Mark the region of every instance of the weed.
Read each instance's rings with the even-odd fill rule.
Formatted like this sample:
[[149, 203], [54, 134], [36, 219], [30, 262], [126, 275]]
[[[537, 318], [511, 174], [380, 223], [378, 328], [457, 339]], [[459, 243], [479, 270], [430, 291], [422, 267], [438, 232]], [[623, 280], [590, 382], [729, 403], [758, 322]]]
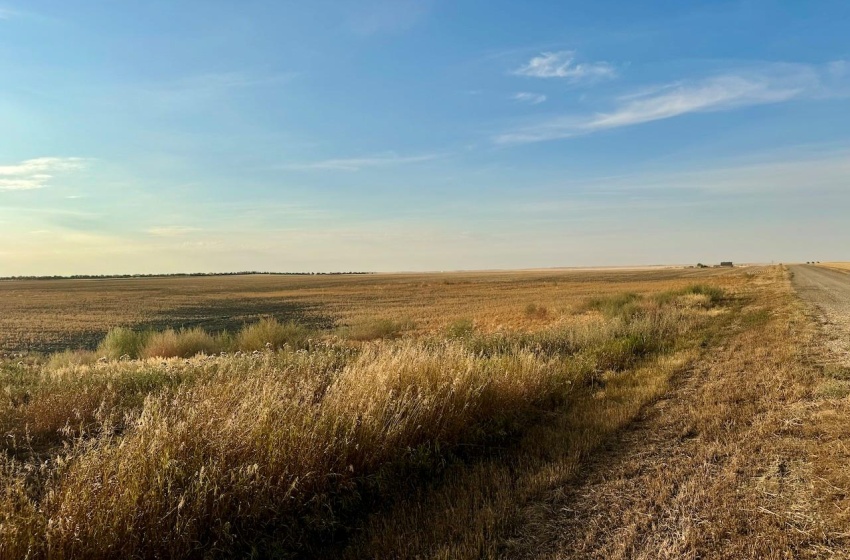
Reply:
[[[0, 366], [0, 383], [9, 397], [0, 402], [0, 427], [5, 437], [0, 462], [0, 557], [224, 557], [264, 553], [261, 544], [269, 542], [285, 556], [309, 556], [320, 541], [338, 539], [341, 527], [355, 527], [376, 505], [438, 481], [449, 464], [463, 465], [498, 448], [508, 449], [520, 439], [532, 446], [541, 425], [557, 413], [572, 422], [613, 419], [618, 426], [659, 390], [660, 382], [646, 383], [653, 361], [712, 318], [703, 308], [666, 304], [632, 294], [596, 298], [590, 307], [601, 312], [532, 331], [493, 328], [503, 320], [515, 319], [522, 299], [496, 303], [490, 283], [468, 286], [456, 281], [444, 289], [468, 290], [424, 320], [431, 326], [426, 337], [409, 336], [413, 322], [355, 317], [345, 335], [351, 340], [374, 340], [371, 344], [342, 343], [299, 325], [265, 318], [234, 333], [211, 334], [199, 328], [143, 333], [114, 328], [101, 345], [111, 358], [128, 355], [141, 359], [92, 362], [88, 354], [62, 354], [46, 367], [34, 361]], [[585, 390], [592, 381], [604, 382], [613, 399], [601, 408]], [[477, 317], [444, 324], [464, 304]], [[576, 442], [596, 434], [575, 429]], [[624, 400], [625, 413], [618, 408], [627, 388], [636, 395]], [[466, 498], [480, 497], [471, 486]], [[667, 376], [675, 365], [662, 366]], [[269, 345], [278, 351], [259, 353]]]
[[681, 295], [687, 295], [689, 294], [706, 296], [708, 298], [710, 305], [717, 305], [723, 300], [724, 294], [723, 290], [716, 286], [712, 286], [704, 284], [695, 284], [697, 285], [692, 285], [680, 291]]
[[412, 330], [415, 326], [413, 322], [409, 320], [403, 321], [396, 321], [388, 319], [376, 319], [378, 320], [365, 321], [346, 328], [340, 329], [340, 334], [345, 338], [356, 341], [363, 341], [398, 338], [406, 331]]
[[[66, 349], [66, 350], [52, 354], [49, 359], [47, 364], [47, 368], [53, 370], [70, 367], [86, 365], [90, 365], [94, 363], [98, 360], [98, 353], [84, 350], [74, 350]], [[105, 354], [110, 355], [115, 352], [102, 352]], [[120, 357], [122, 353], [117, 356]]]
[[141, 351], [141, 356], [146, 358], [155, 357], [175, 357], [188, 358], [200, 353], [213, 354], [220, 351], [220, 347], [213, 336], [198, 327], [193, 329], [181, 329], [177, 331], [171, 329], [161, 332], [149, 334]]
[[530, 318], [544, 319], [549, 315], [548, 309], [544, 306], [533, 303], [529, 303], [525, 308], [525, 315]]
[[846, 397], [850, 392], [850, 382], [842, 379], [828, 379], [819, 384], [815, 390], [815, 396], [822, 398], [833, 399], [838, 399]]
[[109, 330], [97, 349], [99, 354], [110, 359], [117, 359], [123, 356], [128, 356], [131, 358], [140, 358], [149, 340], [149, 333], [145, 332], [137, 332], [125, 327], [117, 327]]
[[640, 295], [633, 293], [625, 293], [612, 296], [591, 298], [586, 304], [585, 309], [600, 311], [606, 317], [611, 318], [620, 316], [627, 317], [634, 315], [639, 310], [639, 303], [642, 298]]
[[446, 336], [453, 339], [460, 339], [470, 337], [475, 331], [475, 324], [471, 319], [465, 318], [456, 320], [449, 324], [446, 328]]
[[307, 341], [315, 334], [311, 329], [293, 322], [282, 324], [271, 318], [264, 318], [256, 323], [243, 327], [236, 336], [233, 343], [238, 350], [247, 351], [263, 350], [269, 348], [277, 349], [287, 345], [297, 349], [307, 347]]
[[824, 368], [824, 376], [830, 378], [840, 380], [846, 380], [850, 381], [850, 367], [837, 364], [833, 363], [831, 364], [827, 364]]

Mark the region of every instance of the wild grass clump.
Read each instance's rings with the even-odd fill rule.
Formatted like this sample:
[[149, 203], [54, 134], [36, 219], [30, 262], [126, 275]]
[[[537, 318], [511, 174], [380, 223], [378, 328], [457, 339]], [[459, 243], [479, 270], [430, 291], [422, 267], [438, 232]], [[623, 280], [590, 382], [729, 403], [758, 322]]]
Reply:
[[361, 341], [368, 341], [382, 339], [391, 339], [400, 337], [405, 332], [415, 328], [415, 324], [409, 320], [377, 319], [360, 323], [340, 329], [340, 335], [348, 340]]
[[[338, 513], [389, 466], [426, 453], [438, 458], [457, 445], [481, 443], [521, 428], [543, 411], [542, 407], [572, 390], [575, 372], [562, 361], [542, 360], [530, 352], [487, 358], [475, 357], [456, 341], [429, 348], [413, 340], [372, 346], [350, 360], [337, 374], [329, 377], [290, 369], [285, 376], [277, 368], [255, 368], [250, 375], [219, 376], [212, 382], [183, 385], [170, 392], [150, 395], [120, 436], [104, 428], [97, 440], [78, 441], [36, 510], [15, 517], [6, 528], [10, 535], [37, 532], [37, 556], [104, 558], [125, 557], [201, 557], [203, 551], [239, 551], [241, 544], [272, 530], [288, 549], [297, 550], [305, 535], [339, 523]], [[9, 548], [9, 539], [0, 535], [0, 545]], [[120, 362], [112, 367], [131, 366]]]
[[98, 361], [98, 353], [85, 350], [76, 350], [66, 349], [66, 350], [52, 354], [48, 360], [47, 365], [48, 369], [56, 370], [57, 369], [85, 365], [90, 365]]
[[613, 329], [619, 329], [621, 324], [614, 325], [599, 321], [561, 327], [554, 327], [532, 332], [471, 333], [462, 339], [472, 353], [482, 356], [491, 356], [517, 353], [523, 351], [529, 351], [541, 356], [551, 357], [558, 356], [564, 357], [574, 355], [582, 350], [598, 344], [614, 336]]
[[176, 330], [168, 329], [162, 332], [150, 333], [141, 351], [141, 357], [146, 358], [159, 357], [166, 358], [173, 357], [188, 358], [200, 353], [213, 354], [221, 351], [221, 344], [211, 335], [202, 329], [198, 328]]
[[831, 399], [840, 399], [846, 397], [850, 392], [850, 381], [837, 379], [828, 379], [821, 382], [816, 388], [814, 392], [816, 397]]
[[633, 333], [607, 341], [593, 350], [596, 366], [599, 371], [623, 371], [633, 366], [641, 359], [661, 349], [668, 342], [654, 337], [643, 336], [639, 333]]
[[[163, 358], [179, 357], [187, 358], [200, 354], [210, 355], [222, 352], [238, 350], [248, 352], [270, 349], [279, 349], [286, 345], [296, 349], [306, 348], [315, 333], [312, 329], [294, 322], [280, 323], [272, 318], [264, 318], [257, 322], [246, 326], [234, 334], [226, 332], [211, 334], [200, 328], [182, 329], [177, 330], [169, 329], [159, 332], [146, 331], [140, 332], [121, 327], [110, 330], [98, 348], [98, 355], [111, 359], [126, 357], [133, 359], [158, 357]], [[52, 362], [58, 367], [65, 363], [77, 363], [84, 358], [85, 354], [64, 353], [54, 357]]]
[[[368, 504], [395, 497], [384, 492], [436, 479], [445, 465], [483, 449], [509, 445], [515, 440], [605, 374], [615, 375], [670, 347], [707, 312], [652, 302], [629, 294], [600, 302], [604, 316], [591, 315], [578, 322], [531, 332], [479, 333], [468, 318], [449, 324], [444, 337], [400, 337], [404, 324], [371, 322], [366, 344], [305, 343], [311, 333], [305, 328], [268, 319], [246, 327], [234, 336], [214, 336], [198, 328], [147, 334], [138, 355], [150, 359], [69, 365], [53, 369], [17, 365], [0, 378], [14, 399], [0, 405], [0, 428], [26, 438], [35, 429], [52, 454], [45, 464], [39, 455], [29, 470], [0, 462], [0, 506], [14, 513], [0, 513], [0, 557], [82, 557], [89, 558], [265, 556], [261, 544], [270, 537], [287, 556], [309, 556], [313, 545], [352, 525]], [[282, 347], [279, 351], [173, 360], [220, 352], [222, 348], [249, 350], [267, 347]], [[7, 454], [25, 453], [5, 442]], [[113, 338], [132, 339], [125, 331]]]
[[823, 373], [825, 377], [840, 380], [850, 381], [850, 367], [838, 364], [832, 363], [824, 366], [824, 370]]
[[316, 334], [307, 327], [294, 322], [280, 323], [275, 318], [264, 318], [253, 324], [244, 326], [235, 337], [233, 344], [235, 349], [245, 351], [255, 351], [270, 348], [277, 349], [287, 345], [295, 349], [306, 348], [309, 339]]
[[117, 359], [123, 356], [128, 356], [135, 359], [141, 356], [149, 338], [149, 333], [145, 332], [140, 332], [124, 327], [116, 327], [109, 330], [100, 344], [97, 350], [98, 354], [109, 359]]
[[626, 293], [611, 296], [591, 298], [584, 307], [589, 310], [595, 310], [601, 312], [605, 317], [610, 318], [621, 316], [630, 316], [637, 312], [642, 296], [634, 293]]
[[718, 287], [702, 284], [688, 286], [684, 289], [663, 292], [655, 295], [652, 299], [660, 305], [667, 305], [674, 302], [684, 307], [696, 307], [709, 308], [717, 306], [722, 302], [725, 295], [723, 289]]
[[706, 296], [712, 306], [719, 304], [723, 300], [724, 292], [721, 288], [703, 284], [698, 284], [696, 285], [692, 285], [682, 290], [680, 294], [687, 295], [689, 294]]
[[474, 334], [475, 330], [475, 325], [472, 319], [466, 318], [458, 319], [450, 323], [446, 328], [446, 336], [451, 339], [460, 339], [467, 338]]
[[549, 316], [549, 311], [545, 306], [534, 303], [529, 303], [525, 308], [524, 312], [527, 317], [532, 318], [543, 319]]

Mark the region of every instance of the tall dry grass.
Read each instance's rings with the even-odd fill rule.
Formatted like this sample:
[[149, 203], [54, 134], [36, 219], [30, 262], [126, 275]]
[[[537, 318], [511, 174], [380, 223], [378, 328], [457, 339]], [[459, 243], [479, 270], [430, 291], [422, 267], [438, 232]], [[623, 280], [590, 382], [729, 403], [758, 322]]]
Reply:
[[[482, 334], [464, 329], [463, 336], [375, 341], [356, 346], [334, 341], [312, 344], [308, 351], [288, 345], [301, 333], [267, 323], [248, 328], [234, 338], [242, 344], [285, 344], [284, 350], [239, 356], [160, 359], [67, 365], [55, 370], [37, 365], [3, 371], [11, 399], [0, 411], [3, 432], [15, 435], [0, 463], [0, 557], [101, 558], [132, 557], [205, 557], [274, 550], [303, 553], [356, 518], [361, 505], [398, 491], [399, 481], [424, 482], [469, 450], [508, 444], [554, 409], [569, 407], [576, 388], [599, 384], [675, 345], [677, 339], [709, 318], [708, 311], [681, 294], [662, 300], [643, 298], [617, 313], [590, 314], [578, 322], [529, 333]], [[141, 356], [185, 356], [215, 352], [217, 340], [203, 331], [167, 331], [146, 336]]]
[[58, 366], [91, 361], [94, 355], [107, 359], [170, 358], [176, 357], [187, 358], [200, 354], [212, 355], [223, 352], [236, 351], [248, 352], [281, 348], [287, 345], [295, 349], [304, 348], [316, 334], [314, 330], [294, 322], [282, 323], [273, 318], [265, 317], [254, 323], [247, 324], [234, 334], [223, 332], [212, 334], [198, 327], [193, 328], [169, 329], [160, 332], [150, 331], [137, 331], [124, 327], [115, 327], [108, 331], [94, 354], [83, 351], [66, 351], [53, 358], [53, 366]]
[[243, 327], [237, 335], [232, 346], [236, 349], [244, 351], [256, 351], [270, 348], [275, 349], [288, 345], [296, 349], [304, 348], [315, 333], [310, 329], [294, 322], [281, 323], [272, 318], [262, 318], [256, 323]]
[[162, 332], [152, 333], [147, 336], [144, 344], [139, 355], [144, 358], [163, 357], [176, 357], [187, 358], [199, 354], [212, 354], [221, 351], [222, 345], [214, 336], [199, 328], [181, 329], [177, 331], [170, 329]]
[[[319, 329], [342, 325], [356, 327], [369, 322], [411, 320], [416, 335], [436, 334], [455, 321], [470, 317], [481, 331], [492, 331], [504, 327], [534, 329], [572, 312], [588, 298], [607, 293], [633, 292], [640, 294], [677, 289], [693, 283], [725, 283], [742, 269], [685, 269], [625, 270], [558, 270], [334, 276], [276, 276], [270, 275], [205, 277], [80, 280], [22, 281], [0, 281], [0, 349], [12, 352], [31, 350], [53, 352], [67, 348], [95, 348], [109, 325], [200, 325], [210, 332], [235, 331], [244, 323], [272, 315], [282, 322], [293, 321]], [[549, 311], [544, 318], [522, 312], [530, 302]]]

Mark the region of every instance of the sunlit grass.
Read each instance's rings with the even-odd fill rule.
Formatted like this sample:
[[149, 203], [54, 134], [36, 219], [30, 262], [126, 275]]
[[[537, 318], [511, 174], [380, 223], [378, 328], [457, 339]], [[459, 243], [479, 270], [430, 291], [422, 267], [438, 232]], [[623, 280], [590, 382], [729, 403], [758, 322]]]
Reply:
[[265, 319], [231, 334], [191, 329], [139, 332], [123, 329], [111, 330], [97, 350], [109, 359], [93, 361], [91, 354], [65, 354], [42, 364], [3, 367], [2, 382], [9, 398], [0, 411], [5, 453], [0, 460], [0, 557], [201, 557], [247, 553], [253, 545], [271, 540], [278, 549], [301, 554], [356, 516], [366, 497], [395, 489], [401, 479], [415, 485], [438, 476], [442, 465], [469, 454], [468, 450], [508, 444], [554, 410], [569, 408], [578, 388], [596, 385], [674, 347], [679, 339], [711, 318], [704, 307], [683, 304], [689, 296], [709, 297], [701, 288], [659, 299], [627, 295], [595, 300], [584, 306], [591, 315], [530, 330], [478, 331], [471, 319], [454, 320], [441, 335], [400, 336], [413, 326], [381, 319], [363, 323], [362, 330], [321, 334], [301, 326]]

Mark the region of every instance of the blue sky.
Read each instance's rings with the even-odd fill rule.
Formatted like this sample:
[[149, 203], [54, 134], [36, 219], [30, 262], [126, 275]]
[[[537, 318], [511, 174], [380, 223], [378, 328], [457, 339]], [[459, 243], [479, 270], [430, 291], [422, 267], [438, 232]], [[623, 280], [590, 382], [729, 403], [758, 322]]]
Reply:
[[259, 270], [434, 270], [746, 261], [850, 260], [850, 33], [850, 4], [843, 1], [582, 2], [387, 0], [293, 2], [200, 0], [130, 2], [51, 0], [0, 0], [0, 275]]

